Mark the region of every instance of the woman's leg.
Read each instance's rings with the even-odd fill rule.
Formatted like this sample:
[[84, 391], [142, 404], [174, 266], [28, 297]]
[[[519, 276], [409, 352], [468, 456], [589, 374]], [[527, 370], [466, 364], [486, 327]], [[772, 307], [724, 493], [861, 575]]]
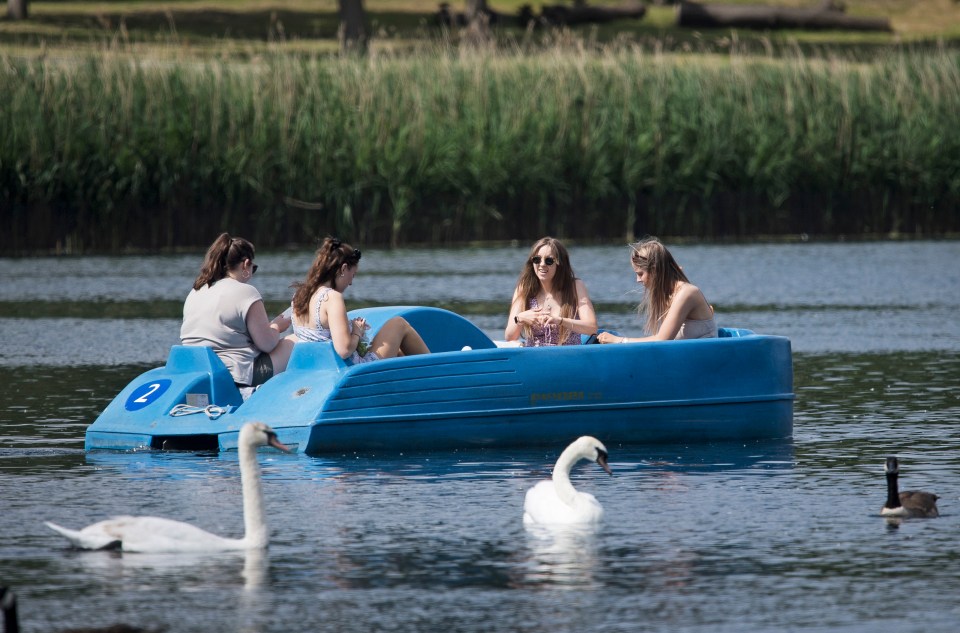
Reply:
[[289, 336], [281, 339], [273, 350], [269, 353], [273, 366], [275, 375], [285, 371], [294, 346], [294, 340]]
[[381, 359], [396, 357], [401, 352], [405, 355], [427, 354], [429, 350], [422, 338], [408, 322], [401, 317], [393, 317], [382, 326], [371, 343], [371, 347]]

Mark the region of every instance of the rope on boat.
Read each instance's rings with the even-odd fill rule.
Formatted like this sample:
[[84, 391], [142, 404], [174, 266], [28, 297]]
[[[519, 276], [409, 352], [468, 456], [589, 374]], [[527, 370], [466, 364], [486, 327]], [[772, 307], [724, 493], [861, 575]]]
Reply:
[[213, 404], [202, 407], [183, 404], [178, 404], [169, 412], [169, 416], [176, 417], [202, 413], [206, 414], [209, 419], [214, 420], [218, 418], [222, 415], [230, 412], [232, 408], [230, 405], [223, 407]]

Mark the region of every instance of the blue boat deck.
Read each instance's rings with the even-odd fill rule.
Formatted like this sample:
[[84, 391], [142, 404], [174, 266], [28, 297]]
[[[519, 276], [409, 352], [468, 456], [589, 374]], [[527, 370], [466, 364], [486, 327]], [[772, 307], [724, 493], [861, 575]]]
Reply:
[[[789, 339], [737, 329], [721, 329], [721, 338], [620, 345], [591, 345], [535, 348], [499, 347], [465, 318], [436, 308], [403, 307], [359, 310], [375, 330], [394, 314], [404, 316], [422, 335], [434, 353], [351, 366], [337, 355], [330, 343], [298, 343], [286, 371], [268, 381], [244, 402], [225, 367], [209, 348], [174, 346], [166, 366], [144, 373], [119, 394], [87, 432], [87, 449], [179, 448], [221, 450], [236, 448], [237, 430], [247, 421], [265, 421], [277, 431], [281, 441], [309, 454], [356, 451], [450, 450], [455, 448], [551, 445], [587, 433], [614, 445], [648, 442], [701, 441], [789, 437], [792, 432], [792, 363]], [[178, 406], [190, 415], [169, 415]]]

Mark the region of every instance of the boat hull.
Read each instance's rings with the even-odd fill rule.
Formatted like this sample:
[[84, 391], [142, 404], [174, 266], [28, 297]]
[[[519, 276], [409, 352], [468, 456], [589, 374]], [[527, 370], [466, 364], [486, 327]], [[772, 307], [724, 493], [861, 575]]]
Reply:
[[[285, 372], [269, 380], [244, 403], [219, 359], [208, 348], [174, 346], [166, 367], [147, 372], [129, 384], [87, 430], [87, 449], [169, 448], [223, 450], [236, 448], [237, 432], [245, 422], [264, 421], [277, 430], [280, 440], [308, 454], [343, 452], [446, 450], [462, 448], [554, 445], [586, 433], [612, 445], [661, 442], [702, 442], [790, 437], [793, 417], [792, 363], [789, 339], [724, 328], [720, 338], [621, 345], [591, 345], [537, 348], [498, 347], [464, 318], [435, 308], [406, 307], [359, 310], [376, 328], [393, 315], [402, 315], [417, 328], [435, 353], [350, 366], [338, 357], [329, 343], [299, 343]], [[170, 415], [179, 404], [184, 415]]]

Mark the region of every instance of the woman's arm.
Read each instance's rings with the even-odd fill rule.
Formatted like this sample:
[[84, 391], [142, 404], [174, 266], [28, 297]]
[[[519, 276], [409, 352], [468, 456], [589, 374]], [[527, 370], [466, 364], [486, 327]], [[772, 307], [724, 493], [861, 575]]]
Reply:
[[504, 334], [505, 341], [514, 341], [519, 339], [522, 334], [522, 327], [524, 323], [531, 323], [525, 319], [530, 318], [524, 308], [522, 299], [518, 295], [518, 290], [515, 290]]
[[603, 343], [621, 343], [642, 342], [674, 340], [683, 324], [704, 299], [698, 288], [688, 283], [683, 283], [676, 293], [657, 333], [651, 336], [636, 338], [618, 337], [605, 332], [597, 338]]
[[595, 310], [591, 300], [585, 283], [581, 280], [577, 278], [576, 285], [578, 300], [577, 314], [579, 318], [575, 320], [571, 319], [565, 319], [565, 323], [571, 330], [581, 334], [593, 334], [597, 332], [597, 320]]
[[326, 318], [331, 334], [331, 339], [335, 349], [340, 356], [345, 359], [350, 357], [357, 348], [359, 341], [359, 336], [363, 334], [358, 326], [351, 331], [342, 293], [332, 290], [327, 295], [324, 305], [326, 313]]
[[[282, 314], [272, 321], [268, 320], [266, 311], [262, 300], [258, 300], [251, 305], [247, 313], [245, 321], [248, 332], [256, 348], [267, 353], [272, 352], [282, 338], [281, 333], [290, 326], [290, 320]], [[282, 327], [285, 323], [286, 327]]]
[[585, 285], [580, 279], [576, 279], [577, 305], [575, 312], [579, 318], [570, 318], [551, 313], [545, 318], [543, 322], [558, 326], [564, 326], [570, 331], [580, 334], [594, 334], [597, 330], [597, 322], [594, 308]]

